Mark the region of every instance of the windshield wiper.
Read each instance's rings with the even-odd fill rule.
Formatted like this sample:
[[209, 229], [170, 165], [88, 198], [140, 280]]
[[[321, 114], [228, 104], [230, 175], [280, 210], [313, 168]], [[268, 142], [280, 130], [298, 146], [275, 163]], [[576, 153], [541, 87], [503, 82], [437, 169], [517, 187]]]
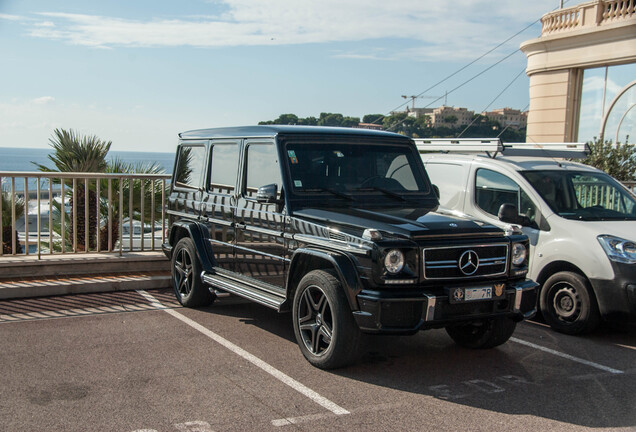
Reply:
[[406, 200], [402, 195], [384, 188], [379, 187], [375, 186], [369, 186], [371, 187], [359, 188], [355, 189], [356, 191], [371, 190], [376, 190], [381, 192], [391, 197], [398, 199], [402, 201], [406, 201]]
[[305, 189], [302, 191], [307, 192], [328, 192], [334, 195], [347, 199], [351, 201], [355, 201], [355, 198], [348, 194], [344, 193], [332, 188], [312, 188], [310, 189]]

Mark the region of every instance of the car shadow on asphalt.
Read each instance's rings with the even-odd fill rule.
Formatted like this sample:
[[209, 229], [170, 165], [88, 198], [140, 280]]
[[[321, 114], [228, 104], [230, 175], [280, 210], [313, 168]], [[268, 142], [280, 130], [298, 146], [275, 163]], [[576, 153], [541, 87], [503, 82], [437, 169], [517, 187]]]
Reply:
[[[612, 427], [636, 427], [636, 396], [633, 391], [636, 386], [636, 375], [633, 370], [622, 374], [598, 373], [593, 369], [530, 350], [511, 341], [497, 348], [486, 350], [472, 350], [456, 346], [444, 330], [429, 330], [410, 336], [365, 336], [365, 350], [359, 361], [352, 366], [327, 372], [349, 379], [405, 392], [433, 397], [469, 407], [513, 415], [535, 416], [561, 422], [593, 428]], [[287, 313], [280, 314], [268, 308], [232, 296], [219, 299], [214, 305], [200, 309], [216, 314], [235, 318], [246, 325], [255, 326], [295, 344], [291, 315]], [[585, 337], [594, 340], [612, 336], [611, 327], [602, 326], [599, 330]], [[615, 340], [633, 339], [634, 333], [629, 329]]]

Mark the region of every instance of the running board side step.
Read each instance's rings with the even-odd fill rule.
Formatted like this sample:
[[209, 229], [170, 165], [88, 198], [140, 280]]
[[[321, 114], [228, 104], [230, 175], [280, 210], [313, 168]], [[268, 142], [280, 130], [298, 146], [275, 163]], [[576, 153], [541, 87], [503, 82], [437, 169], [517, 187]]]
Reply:
[[204, 271], [201, 276], [204, 283], [214, 288], [242, 297], [281, 312], [281, 307], [286, 300], [283, 291], [280, 295], [270, 291], [266, 291], [255, 286], [235, 279], [231, 279], [218, 274], [212, 274]]

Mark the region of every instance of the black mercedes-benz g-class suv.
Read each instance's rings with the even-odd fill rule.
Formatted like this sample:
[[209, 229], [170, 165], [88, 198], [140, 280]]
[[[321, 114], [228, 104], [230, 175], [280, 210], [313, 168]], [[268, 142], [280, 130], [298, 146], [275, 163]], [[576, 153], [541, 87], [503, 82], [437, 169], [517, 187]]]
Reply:
[[292, 126], [256, 126], [198, 130], [180, 133], [168, 204], [169, 234], [163, 250], [171, 260], [175, 295], [181, 304], [190, 308], [213, 303], [217, 292], [228, 292], [280, 311], [292, 311], [294, 331], [301, 351], [310, 363], [321, 368], [336, 368], [353, 362], [360, 353], [362, 333], [411, 334], [419, 330], [444, 327], [455, 343], [472, 348], [490, 348], [508, 341], [518, 322], [536, 312], [536, 283], [525, 278], [528, 270], [528, 238], [522, 235], [507, 235], [499, 228], [450, 212], [439, 211], [437, 189], [431, 184], [412, 139], [397, 134], [358, 129]]

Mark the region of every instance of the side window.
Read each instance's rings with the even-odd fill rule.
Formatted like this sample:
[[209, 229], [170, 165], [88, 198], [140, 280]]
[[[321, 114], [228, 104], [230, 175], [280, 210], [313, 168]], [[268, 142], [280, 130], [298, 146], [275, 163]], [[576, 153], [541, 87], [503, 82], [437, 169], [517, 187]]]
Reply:
[[238, 162], [239, 158], [238, 149], [238, 145], [235, 141], [228, 143], [214, 143], [211, 152], [211, 165], [210, 182], [209, 187], [212, 192], [231, 194], [235, 188], [238, 169]]
[[206, 148], [202, 145], [183, 145], [179, 147], [175, 172], [175, 185], [180, 187], [197, 188], [201, 187], [205, 176], [206, 160]]
[[278, 192], [280, 195], [282, 183], [279, 163], [275, 145], [273, 144], [255, 144], [248, 144], [246, 152], [245, 188], [244, 192], [246, 196], [255, 196], [257, 189], [262, 186], [272, 184], [278, 185]]
[[519, 213], [526, 215], [532, 222], [536, 214], [536, 207], [529, 197], [519, 186], [515, 181], [504, 175], [497, 172], [486, 169], [478, 169], [476, 174], [475, 195], [475, 200], [478, 207], [490, 214], [497, 217], [500, 206], [505, 203], [512, 204], [519, 208]]

